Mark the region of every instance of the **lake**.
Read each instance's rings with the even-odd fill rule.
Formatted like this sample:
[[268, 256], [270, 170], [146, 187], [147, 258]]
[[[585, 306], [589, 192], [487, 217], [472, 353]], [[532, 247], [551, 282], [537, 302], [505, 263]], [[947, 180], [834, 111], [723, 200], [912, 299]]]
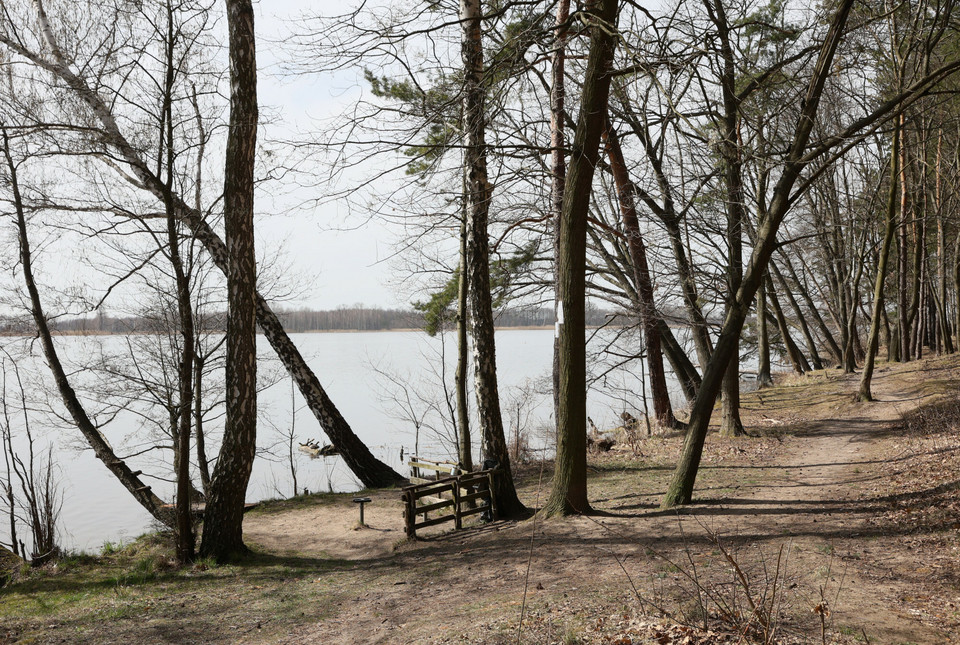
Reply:
[[[387, 332], [291, 334], [294, 341], [347, 421], [377, 457], [406, 475], [402, 460], [418, 449], [421, 456], [447, 459], [453, 456], [452, 427], [440, 382], [452, 383], [455, 361], [455, 336], [431, 338], [422, 332], [394, 331]], [[51, 424], [38, 418], [33, 425], [41, 445], [51, 443], [62, 484], [61, 544], [70, 549], [98, 551], [105, 542], [127, 541], [151, 528], [153, 521], [83, 444], [78, 431], [68, 426], [43, 431], [35, 426]], [[498, 374], [507, 440], [514, 441], [516, 427], [524, 428], [532, 448], [548, 451], [553, 428], [549, 381], [554, 331], [503, 329], [496, 333]], [[263, 360], [262, 372], [275, 375], [275, 381], [259, 394], [258, 455], [248, 492], [248, 501], [291, 496], [293, 487], [285, 436], [292, 434], [297, 443], [311, 439], [328, 443], [318, 423], [277, 364], [265, 339], [258, 337], [258, 348]], [[624, 409], [640, 418], [643, 408], [638, 360], [612, 369], [595, 358], [588, 361], [597, 380], [588, 392], [588, 413], [599, 428], [615, 428]], [[296, 450], [297, 490], [347, 492], [361, 487], [339, 457], [312, 459]], [[57, 344], [83, 375], [83, 361], [123, 350], [127, 336], [58, 337]], [[129, 455], [144, 442], [142, 410], [120, 412], [103, 431], [119, 454]], [[156, 450], [129, 461], [134, 467], [170, 479], [170, 466], [158, 465]], [[19, 363], [22, 375], [50, 380], [46, 365], [36, 359]], [[170, 499], [173, 488], [171, 482], [151, 478], [147, 481], [162, 498]], [[635, 350], [633, 337], [618, 340], [618, 353]], [[7, 520], [0, 521], [0, 541], [7, 542]], [[210, 429], [218, 428], [216, 420], [207, 423]], [[599, 338], [588, 346], [600, 348]]]

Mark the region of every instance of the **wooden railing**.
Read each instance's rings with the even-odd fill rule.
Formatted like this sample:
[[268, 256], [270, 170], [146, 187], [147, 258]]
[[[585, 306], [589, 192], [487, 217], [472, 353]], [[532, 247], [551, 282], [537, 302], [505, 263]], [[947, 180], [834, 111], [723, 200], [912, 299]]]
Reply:
[[442, 462], [412, 456], [408, 462], [411, 473], [410, 482], [414, 484], [426, 483], [439, 480], [441, 477], [457, 475], [461, 472], [459, 465], [453, 462], [446, 461]]
[[[416, 537], [416, 530], [452, 521], [457, 529], [461, 529], [464, 517], [488, 511], [492, 519], [498, 519], [498, 514], [495, 502], [490, 492], [493, 488], [493, 479], [497, 470], [484, 470], [448, 476], [424, 483], [416, 484], [402, 488], [402, 498], [404, 505], [405, 530], [408, 537]], [[435, 512], [445, 513], [430, 519], [429, 514]]]

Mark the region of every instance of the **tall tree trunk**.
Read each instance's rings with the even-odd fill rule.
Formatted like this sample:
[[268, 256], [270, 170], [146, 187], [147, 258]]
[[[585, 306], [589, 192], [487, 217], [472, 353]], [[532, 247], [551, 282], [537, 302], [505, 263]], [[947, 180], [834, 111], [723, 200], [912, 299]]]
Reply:
[[190, 478], [190, 444], [193, 386], [192, 381], [195, 344], [193, 310], [189, 280], [186, 274], [180, 251], [181, 242], [178, 222], [172, 198], [174, 177], [174, 129], [172, 107], [176, 66], [174, 58], [175, 38], [172, 7], [168, 2], [166, 8], [167, 28], [165, 54], [165, 74], [163, 104], [161, 115], [161, 157], [164, 161], [166, 174], [164, 199], [167, 233], [168, 254], [174, 274], [181, 346], [181, 352], [178, 368], [178, 399], [172, 426], [174, 442], [176, 489], [176, 552], [179, 563], [188, 563], [194, 560], [195, 546], [191, 508], [193, 489]]
[[[550, 107], [551, 117], [551, 155], [550, 166], [551, 176], [550, 213], [553, 229], [554, 271], [559, 264], [559, 245], [562, 207], [566, 176], [566, 158], [564, 125], [565, 115], [565, 55], [568, 31], [570, 0], [559, 0], [555, 17], [554, 40], [551, 62]], [[560, 356], [559, 335], [555, 335], [553, 346], [553, 361], [552, 368], [553, 386], [554, 420], [559, 416], [559, 398]], [[555, 310], [560, 301], [555, 287]]]
[[203, 386], [202, 382], [203, 372], [206, 357], [200, 350], [199, 345], [197, 345], [194, 362], [194, 393], [193, 397], [194, 411], [194, 429], [197, 460], [204, 496], [209, 498], [211, 478], [205, 444], [205, 437], [203, 423]]
[[900, 156], [900, 187], [901, 191], [900, 208], [901, 218], [898, 234], [898, 324], [900, 351], [899, 361], [908, 362], [911, 358], [909, 309], [908, 302], [908, 275], [909, 271], [908, 252], [908, 236], [909, 206], [906, 163], [905, 119], [901, 114], [900, 127], [901, 136]]
[[756, 311], [758, 331], [758, 362], [757, 385], [758, 389], [769, 387], [773, 385], [773, 381], [771, 373], [769, 339], [769, 333], [767, 321], [766, 293], [765, 280], [762, 280], [759, 286], [756, 301]]
[[[722, 0], [705, 0], [705, 5], [717, 30], [723, 62], [721, 77], [721, 86], [724, 111], [721, 119], [722, 133], [720, 152], [723, 162], [723, 177], [725, 190], [726, 236], [728, 254], [727, 277], [727, 298], [725, 309], [732, 307], [742, 279], [742, 241], [743, 225], [746, 219], [741, 159], [738, 132], [739, 114], [733, 53], [730, 42], [730, 32]], [[740, 401], [739, 358], [739, 339], [737, 339], [725, 372], [721, 389], [722, 411], [720, 436], [733, 437], [745, 434], [739, 413]]]
[[256, 272], [254, 238], [254, 173], [258, 114], [256, 54], [252, 0], [226, 0], [229, 47], [231, 94], [230, 118], [227, 142], [224, 187], [224, 213], [226, 241], [228, 251], [227, 296], [228, 311], [226, 341], [226, 418], [222, 445], [211, 483], [211, 494], [206, 505], [201, 553], [218, 561], [226, 561], [246, 551], [242, 538], [242, 525], [245, 497], [256, 449]]
[[619, 139], [608, 118], [604, 131], [607, 152], [616, 187], [624, 230], [631, 259], [639, 304], [638, 309], [646, 343], [647, 368], [653, 400], [654, 414], [659, 425], [665, 428], [674, 428], [679, 424], [674, 415], [666, 383], [660, 335], [652, 281], [647, 261], [646, 250], [639, 227], [636, 209], [635, 187], [629, 177]]
[[611, 67], [617, 35], [618, 0], [595, 0], [587, 5], [587, 22], [591, 27], [590, 44], [579, 113], [563, 200], [557, 280], [560, 346], [560, 383], [556, 457], [552, 492], [543, 510], [547, 515], [585, 513], [591, 511], [587, 496], [586, 473], [586, 417], [585, 260], [587, 221], [593, 176], [599, 157], [599, 146], [607, 111]]
[[[399, 484], [407, 480], [375, 458], [343, 418], [263, 297], [256, 293], [256, 314], [261, 330], [287, 371], [297, 384], [309, 407], [347, 465], [366, 487], [379, 487]], [[35, 0], [42, 39], [53, 60], [31, 51], [19, 42], [0, 37], [6, 46], [57, 77], [86, 104], [102, 127], [102, 146], [115, 151], [116, 156], [129, 166], [130, 174], [125, 177], [163, 202], [166, 191], [163, 182], [149, 167], [142, 155], [124, 136], [108, 103], [79, 75], [71, 70], [71, 61], [67, 60], [59, 47], [40, 0]], [[204, 218], [200, 209], [189, 206], [179, 194], [172, 197], [178, 216], [204, 248], [219, 269], [227, 275], [228, 247]]]
[[942, 170], [943, 143], [944, 137], [942, 128], [938, 132], [936, 160], [935, 184], [937, 227], [937, 256], [938, 298], [938, 314], [941, 336], [945, 353], [950, 354], [954, 353], [951, 325], [948, 313], [948, 301], [946, 260], [947, 254], [943, 211], [944, 205]]
[[468, 298], [469, 292], [468, 271], [466, 194], [464, 184], [464, 201], [461, 215], [459, 275], [457, 310], [457, 361], [455, 379], [457, 418], [459, 441], [459, 461], [463, 470], [470, 472], [473, 468], [467, 387], [469, 366], [468, 322]]
[[516, 515], [524, 510], [514, 488], [509, 454], [504, 435], [497, 383], [494, 329], [490, 286], [489, 265], [488, 215], [492, 189], [487, 174], [485, 134], [485, 93], [480, 0], [461, 0], [460, 15], [462, 26], [462, 58], [464, 66], [464, 163], [466, 171], [468, 270], [472, 309], [472, 327], [477, 407], [482, 434], [483, 451], [486, 458], [497, 462], [500, 473], [494, 480], [493, 492], [499, 512], [506, 516]]
[[701, 382], [701, 377], [684, 349], [676, 339], [666, 321], [659, 317], [657, 319], [658, 330], [663, 346], [664, 352], [684, 393], [686, 399], [691, 402], [695, 397]]
[[772, 199], [767, 213], [759, 227], [756, 242], [740, 288], [727, 313], [712, 357], [703, 376], [703, 382], [693, 405], [680, 459], [661, 505], [664, 509], [690, 502], [712, 411], [725, 370], [735, 351], [743, 324], [775, 246], [778, 229], [791, 203], [791, 191], [804, 166], [803, 155], [813, 127], [825, 81], [830, 74], [835, 53], [854, 0], [842, 0], [831, 23], [804, 98], [794, 136], [785, 158], [783, 171], [772, 193]]

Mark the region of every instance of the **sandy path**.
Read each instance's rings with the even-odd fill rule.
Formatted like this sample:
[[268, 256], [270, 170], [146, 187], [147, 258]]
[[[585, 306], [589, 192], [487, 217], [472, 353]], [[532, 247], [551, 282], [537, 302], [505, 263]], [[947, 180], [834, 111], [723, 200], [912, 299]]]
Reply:
[[[367, 511], [369, 528], [356, 530], [357, 509], [341, 497], [292, 513], [252, 516], [245, 526], [246, 537], [273, 552], [310, 555], [342, 561], [352, 580], [327, 621], [301, 627], [285, 643], [515, 642], [521, 602], [526, 589], [527, 617], [523, 642], [539, 642], [535, 622], [555, 627], [616, 606], [637, 608], [624, 571], [625, 567], [644, 594], [655, 594], [648, 586], [663, 578], [664, 560], [650, 555], [652, 549], [678, 560], [689, 550], [697, 560], [719, 562], [708, 534], [717, 533], [744, 561], [775, 558], [780, 546], [789, 546], [788, 578], [793, 588], [787, 606], [796, 620], [787, 627], [815, 630], [818, 618], [809, 611], [820, 602], [820, 588], [831, 607], [830, 627], [856, 635], [863, 629], [874, 643], [943, 643], [951, 638], [903, 601], [925, 585], [922, 554], [912, 554], [873, 521], [885, 505], [872, 491], [886, 477], [890, 460], [882, 441], [896, 431], [901, 415], [921, 401], [912, 387], [886, 368], [877, 371], [873, 389], [879, 403], [855, 404], [845, 397], [826, 418], [816, 418], [779, 442], [753, 439], [713, 443], [714, 450], [746, 451], [765, 441], [772, 444], [770, 460], [743, 460], [737, 465], [726, 465], [722, 459], [706, 463], [697, 490], [699, 502], [678, 512], [661, 512], [655, 507], [663, 491], [649, 488], [641, 480], [625, 494], [622, 486], [605, 494], [602, 480], [590, 490], [597, 509], [607, 513], [593, 518], [502, 523], [413, 543], [404, 542], [399, 495], [394, 491], [375, 492]], [[760, 418], [781, 424], [778, 410], [797, 409], [789, 389], [765, 397]], [[709, 469], [733, 473], [738, 483], [710, 486]], [[852, 394], [859, 378], [852, 374], [833, 383]], [[527, 489], [525, 502], [533, 507], [535, 490]]]

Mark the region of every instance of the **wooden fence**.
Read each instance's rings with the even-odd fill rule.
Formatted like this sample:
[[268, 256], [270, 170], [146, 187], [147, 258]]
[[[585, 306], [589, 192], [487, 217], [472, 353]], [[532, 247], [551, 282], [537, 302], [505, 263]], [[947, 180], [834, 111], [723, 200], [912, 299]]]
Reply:
[[[490, 518], [497, 519], [498, 515], [495, 502], [490, 492], [493, 487], [493, 479], [497, 470], [484, 470], [441, 477], [434, 481], [429, 481], [402, 488], [402, 498], [404, 505], [405, 530], [408, 537], [416, 537], [416, 530], [427, 527], [453, 521], [456, 529], [462, 529], [462, 518], [489, 510]], [[429, 514], [435, 512], [444, 513], [439, 516], [430, 519]]]

